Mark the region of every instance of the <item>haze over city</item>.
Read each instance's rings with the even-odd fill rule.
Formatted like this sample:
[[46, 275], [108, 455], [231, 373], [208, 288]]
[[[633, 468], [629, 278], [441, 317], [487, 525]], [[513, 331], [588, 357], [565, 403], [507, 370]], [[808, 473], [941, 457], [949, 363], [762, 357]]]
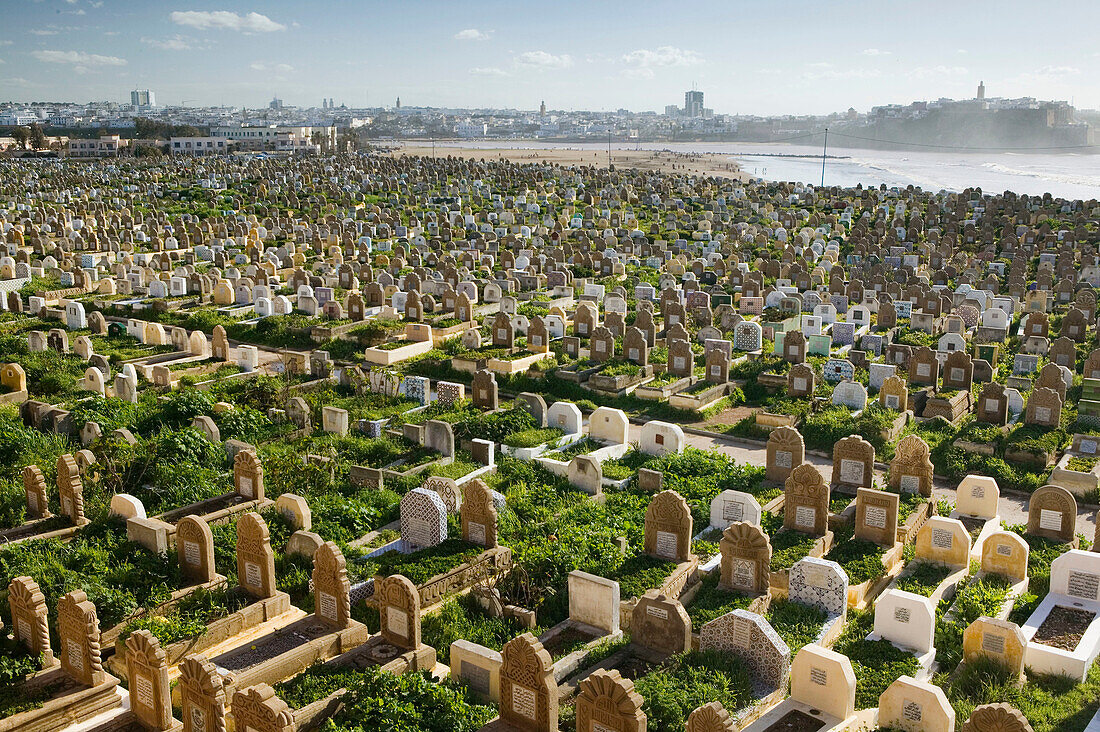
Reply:
[[916, 100], [971, 97], [978, 78], [1001, 96], [1073, 101], [1077, 108], [1100, 107], [1100, 54], [1095, 53], [1094, 30], [1100, 22], [1100, 5], [1080, 2], [1030, 3], [1015, 0], [997, 3], [927, 2], [916, 8], [895, 2], [734, 2], [709, 0], [677, 5], [655, 2], [561, 2], [552, 6], [527, 2], [330, 2], [319, 12], [313, 5], [275, 0], [253, 3], [151, 3], [134, 0], [42, 0], [7, 9], [0, 35], [0, 100], [96, 101], [121, 99], [132, 88], [156, 88], [162, 104], [262, 106], [275, 94], [291, 105], [312, 106], [322, 94], [350, 107], [390, 106], [399, 95], [410, 106], [535, 109], [544, 98], [553, 110], [660, 110], [694, 85], [707, 90], [709, 107], [724, 114], [820, 114]]

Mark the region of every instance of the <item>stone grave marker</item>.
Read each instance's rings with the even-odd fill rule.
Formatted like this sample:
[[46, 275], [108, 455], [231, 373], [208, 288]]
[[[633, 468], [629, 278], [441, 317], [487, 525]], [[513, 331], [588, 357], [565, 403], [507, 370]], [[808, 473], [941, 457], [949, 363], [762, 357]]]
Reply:
[[580, 682], [576, 702], [577, 729], [595, 732], [646, 732], [647, 717], [642, 709], [644, 699], [635, 691], [633, 682], [623, 678], [617, 670], [597, 669]]
[[742, 522], [734, 522], [723, 531], [720, 543], [721, 558], [720, 573], [720, 585], [752, 595], [767, 594], [770, 583], [770, 566], [772, 550], [769, 538], [758, 525]]
[[820, 472], [811, 463], [803, 463], [794, 469], [785, 482], [784, 528], [820, 536], [827, 534], [830, 493], [829, 488]]
[[237, 564], [238, 584], [250, 595], [258, 599], [273, 597], [277, 593], [275, 574], [274, 555], [270, 542], [270, 530], [259, 513], [249, 512], [242, 515], [237, 523]]
[[789, 476], [794, 467], [802, 464], [805, 458], [805, 445], [802, 435], [795, 428], [788, 426], [781, 426], [771, 432], [767, 443], [765, 476], [767, 480], [778, 482], [784, 482]]
[[1048, 484], [1035, 491], [1030, 498], [1028, 509], [1028, 533], [1059, 541], [1070, 542], [1074, 540], [1077, 511], [1076, 500], [1068, 490], [1059, 486]]
[[551, 656], [534, 636], [528, 632], [514, 638], [505, 645], [502, 651], [502, 663], [500, 675], [500, 719], [523, 732], [558, 732], [558, 695]]
[[898, 520], [899, 494], [864, 488], [857, 490], [855, 525], [855, 536], [885, 547], [892, 547], [896, 541]]
[[688, 561], [691, 556], [692, 516], [686, 500], [675, 491], [665, 490], [652, 497], [645, 515], [644, 548], [645, 553], [658, 558], [678, 562]]
[[436, 492], [419, 487], [407, 492], [400, 501], [400, 528], [402, 540], [409, 546], [425, 548], [437, 545], [446, 539], [448, 534], [446, 505]]
[[202, 584], [213, 581], [217, 577], [214, 556], [214, 541], [212, 532], [206, 521], [195, 515], [189, 515], [181, 519], [176, 526], [176, 545], [178, 565], [182, 576], [194, 584]]

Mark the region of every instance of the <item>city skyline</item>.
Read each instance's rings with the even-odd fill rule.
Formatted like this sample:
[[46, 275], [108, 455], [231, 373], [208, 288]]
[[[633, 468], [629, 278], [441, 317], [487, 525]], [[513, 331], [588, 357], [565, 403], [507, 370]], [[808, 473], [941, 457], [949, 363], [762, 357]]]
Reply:
[[[134, 0], [41, 0], [7, 16], [6, 29], [0, 32], [0, 101], [116, 101], [124, 104], [132, 89], [153, 89], [160, 105], [264, 107], [274, 95], [295, 106], [320, 107], [321, 97], [352, 107], [389, 107], [399, 95], [405, 106], [536, 109], [544, 98], [551, 109], [658, 111], [683, 99], [685, 88], [705, 90], [707, 107], [721, 114], [821, 114], [924, 99], [973, 97], [978, 79], [984, 79], [989, 96], [1070, 100], [1079, 108], [1100, 108], [1100, 86], [1088, 81], [1100, 70], [1100, 55], [1092, 51], [1088, 20], [1100, 20], [1100, 8], [1060, 3], [1080, 21], [1066, 24], [1064, 12], [1034, 15], [1024, 2], [1001, 3], [996, 8], [934, 2], [912, 18], [866, 2], [836, 2], [824, 7], [796, 1], [781, 16], [761, 3], [702, 3], [674, 11], [662, 3], [588, 5], [567, 1], [549, 17], [533, 16], [531, 4], [481, 3], [478, 11], [434, 2], [410, 2], [394, 6], [337, 2], [320, 14], [281, 0], [248, 5], [199, 3], [147, 6]], [[1060, 40], [1030, 48], [1026, 60], [1004, 40], [1023, 36]], [[730, 38], [729, 27], [747, 30]]]

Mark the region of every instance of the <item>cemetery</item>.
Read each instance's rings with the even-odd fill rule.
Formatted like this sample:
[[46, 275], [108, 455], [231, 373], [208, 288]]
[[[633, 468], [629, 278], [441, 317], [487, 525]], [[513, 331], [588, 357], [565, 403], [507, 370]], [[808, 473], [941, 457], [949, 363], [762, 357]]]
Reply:
[[374, 729], [393, 718], [410, 729], [618, 732], [744, 730], [1084, 730], [1100, 708], [1100, 559], [1095, 546], [1100, 479], [1099, 203], [979, 191], [933, 194], [918, 189], [832, 188], [542, 164], [399, 158], [370, 153], [336, 158], [254, 158], [5, 167], [0, 213], [0, 730], [243, 730]]

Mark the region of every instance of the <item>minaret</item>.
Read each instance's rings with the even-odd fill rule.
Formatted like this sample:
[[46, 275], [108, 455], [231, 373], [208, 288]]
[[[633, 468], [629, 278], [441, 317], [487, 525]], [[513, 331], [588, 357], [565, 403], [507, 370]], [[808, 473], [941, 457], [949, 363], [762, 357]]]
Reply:
[[540, 105], [540, 112], [539, 110], [540, 117], [545, 117], [546, 115], [546, 108], [545, 101], [542, 101]]
[[985, 99], [985, 92], [984, 79], [979, 84], [977, 92], [977, 98], [980, 102]]
[[396, 108], [399, 109], [401, 108], [401, 103], [399, 95], [396, 100]]

